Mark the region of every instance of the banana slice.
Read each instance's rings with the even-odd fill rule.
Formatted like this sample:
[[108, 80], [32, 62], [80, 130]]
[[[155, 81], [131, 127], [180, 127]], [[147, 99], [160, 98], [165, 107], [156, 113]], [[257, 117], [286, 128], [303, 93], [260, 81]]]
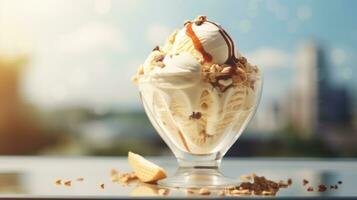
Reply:
[[141, 156], [137, 154], [130, 152], [128, 154], [128, 160], [130, 165], [133, 169], [136, 176], [143, 182], [155, 182], [162, 179], [166, 178], [166, 172], [162, 168], [155, 164], [147, 160]]
[[157, 92], [155, 92], [153, 96], [154, 102], [156, 102], [155, 107], [155, 113], [157, 116], [157, 120], [158, 118], [161, 124], [162, 122], [162, 126], [165, 131], [170, 134], [168, 137], [173, 137], [175, 138], [170, 140], [175, 143], [176, 143], [176, 145], [189, 152], [190, 152], [190, 150], [184, 137], [181, 132], [177, 127], [171, 115], [168, 111], [168, 106], [163, 96], [162, 96]]
[[226, 130], [226, 129], [232, 127], [229, 125], [233, 125], [233, 123], [238, 116], [238, 112], [241, 112], [242, 109], [246, 99], [245, 87], [239, 86], [235, 88], [231, 88], [227, 91], [226, 101], [224, 105], [223, 106], [223, 119], [218, 121], [214, 124], [214, 130], [215, 134], [219, 135], [223, 134]]

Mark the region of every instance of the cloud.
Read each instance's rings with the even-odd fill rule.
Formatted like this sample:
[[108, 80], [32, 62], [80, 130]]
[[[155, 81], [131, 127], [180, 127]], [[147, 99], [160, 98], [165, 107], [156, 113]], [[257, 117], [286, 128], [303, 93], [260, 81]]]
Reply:
[[304, 21], [305, 21], [311, 18], [312, 14], [311, 8], [310, 7], [306, 5], [301, 5], [303, 6], [299, 6], [297, 10], [297, 16], [299, 20]]
[[238, 27], [240, 31], [244, 33], [248, 33], [251, 29], [251, 21], [247, 19], [244, 19], [238, 22]]
[[246, 55], [249, 61], [250, 60], [253, 64], [267, 68], [287, 67], [291, 64], [292, 60], [292, 56], [284, 51], [282, 50], [269, 47], [261, 47], [254, 51], [249, 53]]
[[148, 27], [148, 28], [146, 37], [149, 42], [154, 45], [163, 44], [168, 36], [170, 35], [171, 31], [172, 30], [168, 27], [164, 25], [160, 24], [153, 24]]
[[83, 26], [79, 28], [73, 32], [60, 36], [56, 42], [55, 40], [55, 44], [60, 51], [67, 53], [82, 53], [96, 51], [106, 50], [119, 51], [123, 51], [127, 50], [128, 46], [125, 38], [120, 30], [112, 24], [99, 22], [93, 22]]

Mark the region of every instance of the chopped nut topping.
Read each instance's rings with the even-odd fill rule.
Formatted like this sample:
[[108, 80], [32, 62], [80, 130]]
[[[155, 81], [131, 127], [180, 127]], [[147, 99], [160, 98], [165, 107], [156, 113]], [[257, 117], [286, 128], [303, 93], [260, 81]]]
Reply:
[[209, 195], [211, 192], [206, 188], [202, 188], [199, 190], [199, 194], [202, 195]]
[[100, 183], [100, 188], [103, 189], [105, 188], [105, 184], [103, 182], [101, 185]]
[[195, 24], [199, 26], [200, 25], [206, 21], [207, 19], [207, 17], [205, 16], [197, 16], [199, 17], [194, 20]]
[[192, 112], [192, 113], [189, 117], [190, 120], [195, 119], [197, 120], [201, 118], [202, 114], [199, 112]]
[[154, 47], [152, 51], [160, 51], [160, 47], [159, 46], [155, 46], [155, 49]]
[[143, 65], [140, 65], [138, 69], [137, 74], [140, 75], [144, 74], [144, 69]]
[[221, 72], [222, 73], [227, 73], [231, 72], [232, 68], [233, 67], [224, 67]]
[[155, 56], [155, 61], [158, 62], [162, 62], [164, 60], [165, 56], [164, 55], [160, 55], [156, 57]]
[[232, 79], [224, 79], [226, 80], [222, 79], [218, 81], [219, 84], [226, 87], [232, 84], [233, 83]]
[[288, 185], [292, 185], [292, 179], [290, 177], [287, 182]]
[[214, 87], [218, 87], [223, 93], [229, 86], [223, 86], [218, 82], [221, 80], [232, 79], [232, 86], [243, 85], [249, 87], [254, 90], [255, 82], [254, 74], [259, 74], [259, 70], [256, 66], [252, 66], [244, 57], [241, 57], [234, 65], [222, 64], [223, 65], [204, 63], [201, 67], [201, 77], [203, 81], [208, 82]]

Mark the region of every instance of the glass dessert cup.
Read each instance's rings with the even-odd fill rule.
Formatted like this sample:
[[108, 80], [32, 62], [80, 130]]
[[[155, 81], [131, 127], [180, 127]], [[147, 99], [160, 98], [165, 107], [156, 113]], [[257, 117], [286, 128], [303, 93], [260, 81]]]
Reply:
[[[248, 75], [249, 81], [246, 81], [227, 86], [222, 85], [213, 87], [211, 83], [205, 82], [202, 78], [202, 73], [197, 73], [181, 72], [183, 73], [152, 75], [144, 75], [139, 78], [139, 88], [142, 101], [146, 112], [151, 122], [161, 137], [173, 152], [178, 161], [179, 167], [174, 175], [158, 182], [162, 186], [169, 187], [188, 188], [211, 187], [217, 188], [235, 185], [240, 182], [236, 179], [232, 179], [224, 176], [218, 171], [223, 156], [239, 137], [253, 116], [260, 101], [262, 80], [260, 75]], [[211, 74], [204, 74], [208, 76]]]

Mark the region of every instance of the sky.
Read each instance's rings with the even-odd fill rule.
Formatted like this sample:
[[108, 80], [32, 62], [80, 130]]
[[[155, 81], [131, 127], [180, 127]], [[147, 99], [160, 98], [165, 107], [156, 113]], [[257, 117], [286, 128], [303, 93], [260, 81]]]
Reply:
[[28, 55], [30, 60], [22, 75], [22, 93], [28, 101], [45, 109], [55, 109], [71, 106], [83, 106], [99, 110], [118, 109], [141, 109], [137, 87], [130, 82], [130, 78], [149, 53], [153, 47], [164, 42], [167, 36], [176, 28], [181, 28], [185, 20], [194, 18], [199, 15], [207, 15], [209, 19], [217, 22], [222, 25], [235, 41], [240, 53], [247, 57], [251, 63], [259, 65], [264, 73], [264, 89], [262, 101], [268, 102], [283, 98], [294, 84], [294, 73], [296, 69], [296, 50], [310, 40], [316, 42], [325, 50], [334, 83], [348, 87], [355, 95], [357, 81], [352, 75], [357, 73], [357, 14], [357, 1], [349, 0], [340, 1], [336, 0], [301, 0], [297, 1], [257, 0], [246, 1], [228, 0], [183, 1], [179, 0], [130, 0], [125, 1], [95, 0], [62, 1], [58, 0], [0, 0], [0, 55], [13, 56], [20, 54]]

